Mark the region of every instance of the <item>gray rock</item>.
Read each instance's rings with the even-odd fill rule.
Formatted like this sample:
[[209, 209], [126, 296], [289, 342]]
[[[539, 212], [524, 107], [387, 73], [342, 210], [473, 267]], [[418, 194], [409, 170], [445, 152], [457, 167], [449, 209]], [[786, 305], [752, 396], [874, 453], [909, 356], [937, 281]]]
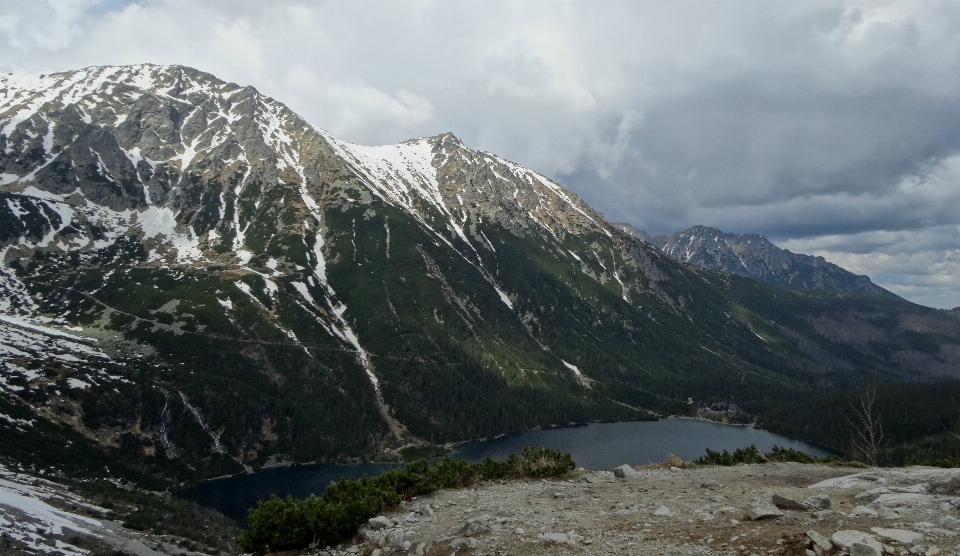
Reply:
[[705, 488], [710, 489], [718, 486], [719, 482], [715, 480], [706, 480], [701, 483], [701, 488]]
[[549, 532], [551, 533], [544, 533], [541, 538], [544, 544], [550, 545], [565, 544], [572, 544], [570, 539], [567, 534], [563, 533]]
[[660, 506], [654, 513], [655, 516], [662, 517], [669, 517], [674, 516], [670, 509], [665, 506]]
[[850, 556], [880, 556], [882, 552], [882, 547], [879, 551], [874, 547], [870, 545], [857, 542], [851, 546], [849, 553]]
[[476, 548], [478, 544], [477, 540], [471, 537], [461, 538], [463, 537], [455, 538], [448, 543], [449, 546], [456, 550], [467, 548], [471, 549]]
[[393, 522], [383, 515], [368, 519], [368, 523], [373, 530], [379, 530], [391, 527], [393, 526]]
[[942, 528], [952, 530], [960, 529], [960, 520], [950, 515], [944, 515], [939, 521], [939, 526]]
[[819, 555], [829, 553], [833, 548], [832, 542], [823, 535], [814, 530], [810, 530], [806, 534], [811, 541], [815, 552]]
[[803, 504], [812, 510], [821, 510], [830, 509], [832, 504], [829, 495], [814, 495], [804, 499]]
[[419, 508], [416, 513], [424, 517], [434, 518], [435, 514], [434, 510], [428, 505], [426, 505]]
[[882, 539], [890, 540], [905, 544], [913, 544], [923, 538], [923, 534], [908, 530], [872, 527], [871, 530], [876, 536]]
[[852, 530], [842, 530], [834, 533], [831, 539], [836, 545], [845, 549], [850, 550], [854, 544], [862, 544], [873, 548], [877, 554], [882, 553], [883, 547], [872, 535], [860, 531]]
[[892, 520], [899, 519], [899, 514], [891, 508], [884, 507], [880, 507], [878, 510], [878, 518], [885, 520]]
[[403, 531], [398, 529], [399, 530], [390, 531], [387, 536], [387, 544], [392, 547], [397, 548], [401, 547], [405, 541], [405, 536]]
[[865, 506], [856, 506], [847, 517], [878, 517], [878, 512], [872, 509]]
[[874, 500], [880, 496], [892, 492], [891, 489], [884, 487], [880, 487], [869, 490], [860, 493], [855, 496], [855, 500], [859, 502], [869, 502]]
[[778, 508], [771, 503], [761, 499], [754, 499], [748, 504], [746, 513], [749, 518], [754, 521], [762, 519], [780, 517], [784, 515]]
[[491, 531], [481, 520], [472, 519], [466, 521], [461, 527], [459, 531], [463, 536], [471, 537]]
[[614, 474], [616, 478], [625, 479], [636, 477], [640, 474], [635, 471], [632, 467], [626, 464], [624, 464], [614, 469]]
[[889, 493], [880, 495], [871, 503], [876, 506], [883, 506], [892, 508], [901, 507], [916, 507], [929, 506], [934, 504], [935, 498], [931, 495], [915, 493]]
[[727, 506], [716, 509], [712, 512], [714, 516], [723, 517], [723, 518], [742, 519], [744, 515], [743, 510], [731, 506]]
[[793, 510], [806, 511], [808, 510], [807, 506], [800, 502], [789, 497], [777, 493], [772, 496], [772, 503], [778, 508], [784, 510]]

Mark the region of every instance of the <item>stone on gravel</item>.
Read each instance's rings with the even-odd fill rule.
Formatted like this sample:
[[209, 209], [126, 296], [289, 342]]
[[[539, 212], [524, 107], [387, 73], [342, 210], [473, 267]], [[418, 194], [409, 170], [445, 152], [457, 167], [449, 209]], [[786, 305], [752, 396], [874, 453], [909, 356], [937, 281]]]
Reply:
[[814, 550], [817, 554], [825, 554], [829, 552], [833, 549], [833, 545], [830, 540], [823, 535], [816, 531], [810, 529], [806, 534], [813, 544]]
[[401, 548], [405, 540], [404, 531], [397, 529], [399, 530], [390, 531], [387, 536], [387, 544], [392, 547], [397, 548]]
[[850, 556], [881, 556], [882, 548], [879, 551], [871, 545], [856, 542], [851, 546], [849, 553]]
[[717, 509], [713, 511], [713, 516], [719, 516], [727, 518], [742, 518], [744, 513], [741, 509], [730, 506], [726, 506]]
[[878, 497], [884, 494], [887, 494], [892, 492], [889, 488], [883, 487], [879, 487], [859, 493], [855, 496], [855, 500], [859, 502], [869, 502], [874, 500]]
[[456, 550], [467, 548], [471, 549], [476, 548], [478, 544], [477, 540], [471, 537], [461, 538], [463, 537], [459, 537], [452, 540], [447, 545]]
[[944, 515], [939, 521], [939, 526], [944, 529], [953, 530], [960, 529], [960, 520], [954, 517], [949, 515]]
[[433, 518], [435, 514], [434, 510], [428, 505], [424, 505], [417, 510], [418, 514], [424, 517]]
[[807, 506], [800, 502], [789, 497], [777, 493], [772, 496], [772, 503], [778, 508], [784, 510], [797, 510], [804, 511], [808, 510]]
[[872, 509], [865, 506], [856, 506], [847, 517], [878, 517], [878, 512]]
[[889, 508], [885, 507], [879, 507], [878, 510], [878, 518], [885, 520], [894, 520], [900, 517], [895, 511]]
[[770, 518], [780, 517], [784, 515], [778, 508], [771, 503], [761, 499], [755, 499], [748, 503], [746, 514], [753, 521]]
[[882, 539], [890, 540], [905, 544], [912, 544], [922, 539], [923, 534], [912, 531], [900, 529], [882, 528], [874, 527], [870, 529], [875, 534]]
[[569, 537], [564, 533], [549, 532], [542, 535], [542, 539], [543, 543], [548, 545], [557, 544], [571, 544]]
[[465, 536], [470, 537], [489, 532], [490, 528], [480, 521], [475, 519], [471, 519], [466, 521], [460, 528], [459, 533]]
[[882, 494], [872, 501], [872, 505], [892, 508], [901, 507], [918, 507], [931, 505], [934, 500], [933, 496], [924, 494], [912, 493], [891, 493], [887, 494]]
[[878, 554], [882, 553], [883, 547], [872, 535], [864, 532], [853, 530], [844, 530], [835, 532], [832, 536], [833, 543], [845, 549], [849, 550], [857, 543], [869, 546], [875, 549]]
[[627, 464], [624, 464], [614, 469], [614, 474], [616, 478], [625, 479], [632, 478], [638, 476], [640, 474]]
[[665, 506], [660, 506], [654, 513], [655, 516], [662, 517], [671, 517], [673, 514], [670, 509]]
[[388, 528], [393, 526], [393, 522], [389, 519], [382, 515], [372, 518], [368, 519], [368, 523], [372, 529], [377, 530]]
[[718, 486], [720, 482], [710, 479], [712, 480], [706, 480], [701, 483], [701, 488], [705, 488], [710, 489]]
[[823, 510], [831, 508], [831, 500], [829, 495], [822, 494], [824, 495], [816, 495], [808, 497], [802, 501], [804, 505], [813, 510]]

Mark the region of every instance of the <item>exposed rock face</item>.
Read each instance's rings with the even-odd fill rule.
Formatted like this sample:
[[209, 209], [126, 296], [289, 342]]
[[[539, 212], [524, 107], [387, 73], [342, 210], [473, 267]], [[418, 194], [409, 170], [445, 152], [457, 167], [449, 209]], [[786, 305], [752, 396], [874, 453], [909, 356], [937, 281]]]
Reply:
[[621, 229], [640, 239], [658, 247], [676, 260], [700, 267], [746, 276], [774, 286], [800, 290], [811, 289], [825, 289], [851, 293], [866, 293], [890, 296], [894, 294], [872, 283], [867, 276], [856, 275], [820, 257], [794, 253], [778, 247], [760, 235], [725, 233], [718, 229], [704, 226], [695, 226], [668, 236], [652, 235], [626, 224], [615, 224]]

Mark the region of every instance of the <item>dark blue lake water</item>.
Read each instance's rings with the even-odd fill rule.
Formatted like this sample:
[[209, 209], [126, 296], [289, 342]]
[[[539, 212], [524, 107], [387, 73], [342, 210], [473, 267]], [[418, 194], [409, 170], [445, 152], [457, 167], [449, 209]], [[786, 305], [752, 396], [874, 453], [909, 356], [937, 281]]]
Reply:
[[[735, 449], [754, 445], [763, 452], [769, 452], [774, 445], [800, 450], [812, 455], [825, 456], [827, 452], [815, 446], [754, 428], [721, 424], [709, 421], [686, 419], [667, 419], [662, 421], [591, 424], [584, 426], [536, 431], [490, 441], [465, 444], [453, 452], [453, 457], [477, 461], [489, 454], [501, 460], [511, 453], [519, 453], [525, 445], [545, 446], [570, 453], [578, 466], [593, 470], [610, 470], [624, 463], [636, 465], [662, 461], [672, 452], [687, 461], [703, 456], [707, 448], [719, 451]], [[346, 477], [373, 476], [397, 466], [393, 464], [356, 464], [352, 465], [308, 465], [264, 470], [253, 474], [209, 481], [177, 493], [182, 497], [215, 509], [237, 520], [244, 520], [248, 509], [271, 495], [300, 497], [322, 493], [328, 483]]]

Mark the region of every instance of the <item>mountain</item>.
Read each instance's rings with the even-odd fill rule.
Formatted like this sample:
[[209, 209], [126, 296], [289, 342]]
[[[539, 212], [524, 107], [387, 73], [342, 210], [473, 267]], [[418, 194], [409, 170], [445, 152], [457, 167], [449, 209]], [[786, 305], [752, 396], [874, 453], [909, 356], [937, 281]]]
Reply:
[[111, 473], [142, 482], [195, 480], [279, 463], [396, 457], [437, 444], [591, 420], [646, 419], [688, 411], [687, 401], [734, 400], [761, 420], [778, 414], [771, 427], [797, 426], [803, 411], [780, 416], [791, 405], [856, 387], [877, 373], [892, 381], [960, 377], [960, 322], [953, 316], [888, 297], [788, 292], [729, 275], [690, 268], [619, 228], [549, 178], [490, 153], [470, 149], [450, 133], [375, 148], [350, 144], [317, 129], [271, 97], [181, 66], [94, 67], [42, 76], [0, 75], [0, 437], [7, 460], [78, 475]]
[[856, 275], [818, 256], [799, 254], [778, 247], [762, 236], [755, 234], [739, 234], [727, 233], [715, 228], [697, 225], [668, 236], [651, 235], [628, 224], [616, 223], [617, 228], [661, 249], [665, 253], [676, 260], [702, 268], [710, 269], [749, 277], [774, 286], [798, 290], [823, 289], [849, 293], [896, 296], [891, 292], [872, 283], [868, 276]]

